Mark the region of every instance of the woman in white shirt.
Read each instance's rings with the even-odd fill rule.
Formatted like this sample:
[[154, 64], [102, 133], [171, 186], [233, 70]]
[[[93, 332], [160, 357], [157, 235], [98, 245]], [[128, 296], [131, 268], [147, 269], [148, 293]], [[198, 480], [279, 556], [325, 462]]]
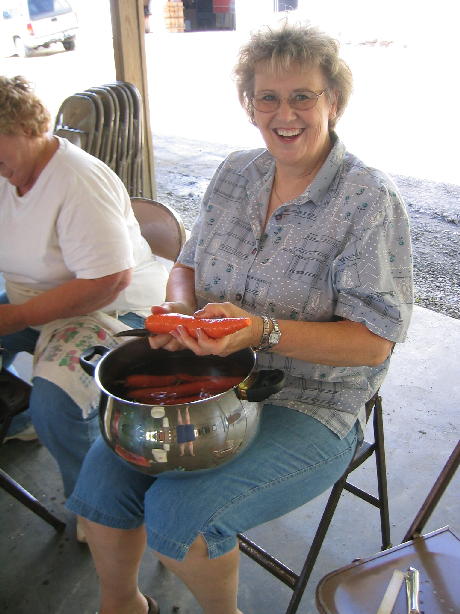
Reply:
[[97, 390], [78, 365], [79, 353], [99, 339], [107, 345], [115, 344], [110, 335], [123, 327], [142, 325], [143, 318], [150, 313], [150, 306], [164, 300], [167, 271], [154, 258], [148, 245], [142, 236], [131, 207], [129, 196], [121, 180], [102, 162], [67, 141], [49, 133], [50, 116], [25, 79], [19, 76], [12, 78], [0, 77], [0, 270], [5, 280], [6, 292], [0, 294], [0, 343], [4, 350], [4, 366], [10, 365], [19, 351], [34, 353], [34, 374], [30, 408], [32, 421], [40, 439], [57, 460], [63, 479], [65, 496], [71, 493], [82, 461], [97, 432]]

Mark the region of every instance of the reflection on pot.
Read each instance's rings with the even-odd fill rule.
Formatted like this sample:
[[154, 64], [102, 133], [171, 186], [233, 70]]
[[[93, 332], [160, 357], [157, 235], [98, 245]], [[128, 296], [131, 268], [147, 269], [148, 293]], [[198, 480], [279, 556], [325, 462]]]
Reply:
[[[189, 351], [169, 352], [162, 350], [151, 350], [145, 339], [134, 339], [112, 350], [99, 346], [87, 350], [80, 359], [81, 366], [94, 377], [101, 391], [99, 410], [101, 431], [106, 442], [114, 452], [139, 471], [152, 475], [171, 470], [182, 472], [215, 468], [229, 461], [250, 445], [257, 431], [260, 415], [260, 402], [282, 388], [284, 376], [281, 371], [255, 371], [255, 353], [248, 348], [225, 358], [213, 356], [198, 357]], [[238, 383], [226, 390], [204, 399], [189, 400], [173, 404], [143, 403], [123, 397], [125, 388], [119, 384], [133, 373], [161, 377], [180, 374]], [[98, 353], [102, 356], [95, 365], [94, 358]]]

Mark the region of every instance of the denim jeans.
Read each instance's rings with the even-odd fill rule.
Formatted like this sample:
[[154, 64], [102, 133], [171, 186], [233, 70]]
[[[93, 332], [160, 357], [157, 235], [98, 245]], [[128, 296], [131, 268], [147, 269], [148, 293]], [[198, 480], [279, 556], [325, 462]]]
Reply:
[[139, 472], [115, 455], [101, 437], [94, 443], [86, 457], [74, 492], [67, 502], [68, 509], [99, 524], [122, 529], [135, 528], [145, 523], [150, 547], [163, 554], [178, 560], [183, 559], [192, 543], [200, 533], [206, 539], [210, 559], [223, 555], [236, 545], [236, 534], [285, 514], [309, 501], [330, 487], [343, 473], [354, 455], [360, 431], [358, 421], [345, 438], [341, 439], [316, 419], [297, 411], [276, 405], [265, 405], [262, 410], [260, 427], [254, 441], [244, 452], [228, 463], [214, 469], [195, 472], [166, 472], [154, 477]]
[[[65, 497], [69, 496], [73, 489], [86, 453], [99, 434], [99, 422], [97, 408], [87, 418], [83, 418], [81, 409], [63, 390], [51, 382], [40, 377], [34, 377], [28, 413], [40, 440], [47, 448], [57, 462], [63, 481]], [[33, 354], [39, 334], [36, 330], [29, 328], [0, 337], [0, 345], [4, 348], [3, 361], [5, 368], [11, 368], [16, 355], [23, 351]], [[138, 327], [143, 325], [143, 318], [131, 313], [118, 318], [129, 326]], [[25, 428], [23, 412], [14, 419], [8, 431], [9, 435]], [[5, 293], [0, 293], [0, 304], [9, 303]]]

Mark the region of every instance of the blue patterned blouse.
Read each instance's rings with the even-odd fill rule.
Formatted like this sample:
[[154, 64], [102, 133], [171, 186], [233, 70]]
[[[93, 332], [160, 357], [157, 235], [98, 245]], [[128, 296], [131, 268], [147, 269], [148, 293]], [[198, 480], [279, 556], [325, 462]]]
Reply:
[[[411, 244], [408, 217], [403, 201], [391, 179], [381, 172], [366, 165], [346, 150], [342, 142], [334, 135], [334, 146], [319, 173], [303, 194], [279, 207], [262, 230], [275, 171], [275, 161], [267, 149], [233, 152], [217, 169], [204, 196], [200, 214], [178, 261], [195, 269], [196, 292], [199, 308], [210, 302], [228, 301], [252, 313], [300, 321], [329, 321], [339, 318], [360, 322], [377, 335], [396, 342], [403, 342], [407, 331], [413, 304]], [[258, 368], [282, 368], [287, 375], [286, 387], [267, 401], [302, 411], [321, 421], [340, 437], [344, 437], [358, 418], [363, 421], [365, 403], [380, 386], [388, 369], [389, 359], [377, 367], [337, 367], [320, 365], [282, 356], [274, 352], [258, 352]]]

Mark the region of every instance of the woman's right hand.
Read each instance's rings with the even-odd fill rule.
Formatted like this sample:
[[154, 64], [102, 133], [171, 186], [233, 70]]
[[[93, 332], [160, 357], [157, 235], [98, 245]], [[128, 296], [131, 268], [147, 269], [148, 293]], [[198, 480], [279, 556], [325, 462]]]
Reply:
[[[147, 338], [152, 349], [164, 349], [170, 351], [177, 351], [185, 348], [185, 345], [178, 339], [169, 334], [164, 334], [152, 335]], [[179, 313], [189, 315], [193, 315], [193, 310], [182, 303], [178, 302], [165, 302], [158, 306], [153, 306], [151, 309], [152, 314], [169, 313]]]

